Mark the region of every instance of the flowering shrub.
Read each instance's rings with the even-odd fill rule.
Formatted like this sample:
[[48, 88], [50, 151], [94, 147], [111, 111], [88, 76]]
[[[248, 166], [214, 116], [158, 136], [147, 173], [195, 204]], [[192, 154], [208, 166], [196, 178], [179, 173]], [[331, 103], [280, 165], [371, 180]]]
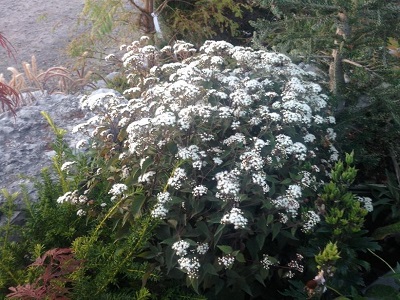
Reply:
[[[96, 176], [112, 183], [107, 196], [111, 203], [120, 203], [120, 210], [136, 217], [148, 213], [160, 223], [148, 255], [163, 267], [164, 272], [175, 278], [180, 274], [177, 270], [187, 274], [187, 282], [196, 289], [211, 290], [217, 293], [225, 286], [240, 289], [251, 295], [257, 295], [261, 286], [274, 275], [283, 278], [290, 278], [304, 271], [300, 247], [324, 219], [325, 211], [318, 196], [330, 174], [331, 164], [337, 161], [339, 155], [333, 144], [336, 134], [331, 127], [336, 121], [330, 114], [327, 96], [323, 94], [319, 85], [313, 82], [313, 74], [300, 69], [285, 55], [234, 46], [226, 42], [208, 41], [197, 51], [191, 44], [181, 41], [160, 50], [148, 43], [147, 37], [128, 45], [123, 60], [130, 86], [122, 96], [108, 89], [81, 98], [81, 105], [96, 115], [86, 123], [76, 126], [75, 131], [86, 132], [91, 138], [89, 142], [82, 142], [106, 162], [96, 171], [83, 194], [91, 195], [96, 186]], [[88, 208], [87, 204], [76, 200], [78, 214], [83, 216]], [[93, 199], [90, 208], [106, 206], [103, 194], [100, 200]], [[61, 203], [70, 198], [70, 192], [59, 199]], [[136, 197], [138, 191], [143, 191], [144, 197]]]

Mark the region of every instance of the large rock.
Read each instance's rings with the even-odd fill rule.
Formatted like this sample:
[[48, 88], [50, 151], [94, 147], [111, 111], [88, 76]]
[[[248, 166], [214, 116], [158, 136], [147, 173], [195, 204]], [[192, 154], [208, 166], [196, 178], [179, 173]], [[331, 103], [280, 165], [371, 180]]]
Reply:
[[[57, 95], [37, 94], [33, 95], [36, 99], [30, 106], [24, 106], [18, 109], [15, 119], [11, 113], [1, 113], [0, 119], [0, 188], [5, 188], [10, 192], [14, 192], [19, 190], [21, 184], [27, 184], [29, 193], [33, 193], [32, 183], [26, 179], [22, 179], [20, 175], [35, 177], [40, 174], [41, 169], [51, 165], [53, 157], [55, 153], [52, 149], [52, 145], [55, 135], [48, 123], [42, 115], [40, 111], [47, 111], [57, 126], [68, 131], [65, 137], [66, 140], [71, 147], [75, 147], [76, 142], [82, 137], [70, 133], [73, 127], [88, 118], [79, 106], [80, 95]], [[0, 195], [0, 205], [4, 200]]]

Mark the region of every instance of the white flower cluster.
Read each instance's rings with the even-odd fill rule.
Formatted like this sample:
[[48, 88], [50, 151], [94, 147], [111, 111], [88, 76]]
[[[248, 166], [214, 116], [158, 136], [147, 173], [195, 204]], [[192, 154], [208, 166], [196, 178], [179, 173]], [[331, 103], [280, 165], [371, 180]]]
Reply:
[[258, 151], [248, 151], [243, 153], [240, 157], [241, 163], [241, 169], [247, 171], [255, 170], [256, 171], [262, 170], [264, 165], [264, 161], [261, 155]]
[[[184, 199], [196, 199], [193, 205], [198, 205], [198, 200], [206, 201], [206, 208], [212, 202], [212, 213], [224, 211], [220, 223], [233, 225], [234, 229], [245, 229], [253, 219], [251, 214], [263, 213], [269, 209], [262, 205], [262, 201], [270, 201], [279, 210], [277, 214], [283, 223], [298, 215], [303, 189], [316, 187], [316, 173], [321, 176], [326, 164], [338, 159], [338, 152], [332, 144], [336, 133], [330, 127], [336, 120], [326, 111], [327, 97], [321, 93], [321, 86], [309, 81], [309, 74], [298, 67], [285, 55], [254, 50], [248, 47], [237, 47], [222, 41], [208, 41], [197, 51], [192, 44], [181, 41], [160, 50], [148, 44], [149, 39], [144, 38], [126, 47], [126, 53], [122, 60], [129, 73], [127, 78], [131, 87], [123, 94], [129, 96], [129, 100], [115, 92], [104, 90], [82, 98], [81, 105], [95, 115], [92, 119], [76, 127], [75, 131], [87, 132], [94, 140], [87, 144], [97, 150], [106, 148], [105, 158], [117, 158], [126, 171], [124, 176], [120, 170], [119, 178], [130, 178], [140, 160], [141, 173], [136, 184], [154, 188], [148, 192], [160, 191], [151, 213], [154, 218], [165, 219], [183, 207], [172, 201], [174, 195], [185, 197], [191, 192], [192, 196]], [[193, 251], [181, 240], [172, 247], [178, 254], [180, 268], [191, 277], [195, 277], [200, 266], [198, 258], [191, 256], [207, 253], [209, 244], [199, 244]], [[289, 174], [296, 176], [302, 175], [298, 182], [289, 186], [284, 194], [276, 195], [283, 186], [277, 179]], [[159, 182], [164, 176], [165, 170], [179, 164], [167, 182]], [[125, 187], [113, 186], [109, 193], [116, 197], [126, 192]], [[246, 209], [250, 206], [261, 209], [252, 213]], [[185, 209], [190, 212], [192, 203], [187, 200]], [[263, 267], [270, 268], [267, 255]], [[221, 264], [228, 267], [230, 258]], [[324, 148], [318, 145], [325, 140]]]
[[63, 163], [61, 167], [61, 171], [65, 171], [68, 174], [70, 174], [74, 165], [76, 165], [76, 162], [74, 161], [70, 162], [67, 162]]
[[87, 149], [89, 145], [88, 141], [84, 139], [82, 140], [81, 140], [77, 142], [75, 147], [77, 148], [75, 149]]
[[221, 224], [233, 224], [235, 229], [245, 228], [248, 222], [247, 218], [244, 217], [243, 212], [241, 209], [233, 207], [230, 212], [226, 213], [222, 218], [221, 220]]
[[262, 265], [264, 269], [268, 270], [271, 268], [269, 267], [275, 264], [270, 260], [270, 259], [268, 255], [264, 254], [263, 257], [263, 259], [261, 261], [261, 265]]
[[339, 153], [337, 149], [331, 144], [329, 150], [330, 154], [331, 152], [330, 160], [331, 162], [335, 162], [339, 160]]
[[138, 182], [143, 183], [149, 183], [151, 182], [151, 178], [157, 173], [154, 171], [150, 171], [148, 172], [147, 172], [143, 174], [138, 177]]
[[77, 190], [71, 192], [70, 191], [65, 193], [65, 194], [59, 197], [58, 196], [57, 203], [59, 203], [60, 204], [68, 202], [73, 204], [78, 203], [79, 199], [79, 194]]
[[301, 273], [303, 273], [304, 269], [304, 266], [303, 265], [299, 263], [300, 262], [296, 260], [292, 260], [288, 263], [288, 267], [292, 269]]
[[307, 233], [313, 230], [313, 229], [321, 220], [320, 216], [315, 212], [313, 211], [307, 211], [307, 212], [303, 214], [303, 226], [302, 231], [306, 233]]
[[201, 255], [204, 255], [209, 249], [209, 244], [207, 243], [198, 243], [198, 245], [196, 249], [196, 252]]
[[224, 269], [230, 269], [233, 265], [235, 261], [235, 257], [233, 255], [229, 254], [221, 257], [218, 257], [218, 264], [224, 267]]
[[300, 173], [302, 176], [300, 183], [303, 188], [310, 188], [314, 190], [316, 190], [318, 185], [317, 180], [315, 175], [308, 171], [301, 171]]
[[181, 256], [186, 256], [188, 253], [188, 251], [187, 251], [190, 246], [190, 245], [187, 241], [181, 240], [177, 242], [176, 242], [172, 245], [172, 249], [175, 250], [175, 251], [177, 255], [183, 257]]
[[77, 215], [81, 217], [81, 216], [85, 216], [87, 214], [85, 210], [81, 209], [80, 208], [77, 212]]
[[[59, 197], [58, 196], [57, 203], [61, 204], [66, 203], [68, 203], [73, 204], [82, 207], [82, 205], [87, 205], [89, 204], [89, 200], [86, 195], [79, 195], [79, 194], [78, 190], [74, 190], [76, 191], [70, 192], [70, 191]], [[81, 208], [77, 210], [77, 215], [80, 216], [84, 216], [88, 213], [83, 209]]]
[[168, 209], [163, 204], [157, 203], [153, 208], [151, 212], [151, 216], [154, 218], [159, 219], [163, 219], [167, 216], [168, 212]]
[[252, 174], [252, 182], [257, 185], [261, 187], [262, 187], [264, 193], [268, 193], [270, 189], [270, 188], [266, 180], [266, 176], [265, 172], [261, 171]]
[[200, 265], [199, 259], [196, 257], [190, 257], [192, 258], [186, 257], [182, 257], [178, 259], [178, 261], [180, 269], [187, 273], [188, 277], [192, 279], [195, 278], [199, 277], [198, 276]]
[[192, 166], [195, 168], [200, 170], [203, 167], [204, 163], [200, 160], [203, 158], [207, 157], [206, 153], [205, 151], [201, 151], [199, 147], [196, 145], [192, 145], [188, 147], [182, 147], [178, 148], [178, 152], [176, 156], [182, 159], [187, 160], [191, 160], [192, 162]]
[[240, 190], [239, 171], [235, 169], [228, 172], [229, 171], [224, 171], [220, 172], [215, 175], [215, 179], [217, 180], [217, 188], [218, 192], [216, 193], [216, 197], [225, 201], [232, 200], [230, 199], [238, 200], [238, 194]]
[[316, 139], [315, 135], [311, 134], [312, 133], [307, 133], [303, 138], [305, 143], [313, 143]]
[[193, 188], [192, 193], [194, 197], [200, 197], [207, 194], [208, 188], [206, 186], [202, 185], [198, 185]]
[[178, 190], [182, 187], [183, 181], [187, 179], [186, 171], [184, 169], [180, 168], [176, 168], [174, 171], [173, 175], [168, 180], [168, 185]]
[[230, 146], [234, 144], [246, 144], [246, 140], [245, 136], [241, 133], [234, 133], [236, 134], [232, 135], [223, 141], [223, 144]]
[[327, 139], [331, 141], [334, 141], [335, 140], [337, 135], [334, 131], [333, 128], [327, 128], [326, 133], [327, 131], [326, 137], [325, 135], [326, 139]]
[[109, 194], [113, 196], [112, 199], [112, 200], [116, 199], [117, 196], [121, 196], [125, 193], [124, 192], [128, 190], [128, 188], [125, 184], [117, 183], [115, 184], [113, 184], [113, 185], [108, 193]]
[[357, 196], [358, 201], [360, 201], [364, 206], [364, 210], [365, 208], [368, 212], [372, 212], [374, 208], [373, 209], [372, 199], [368, 197], [365, 197]]
[[284, 209], [286, 213], [290, 214], [293, 217], [297, 216], [300, 205], [298, 201], [297, 201], [302, 195], [301, 187], [297, 185], [290, 185], [286, 191], [285, 195], [281, 196], [279, 196], [275, 199], [272, 200], [272, 203], [279, 209]]
[[199, 259], [191, 254], [190, 253], [196, 252], [201, 255], [204, 255], [209, 249], [208, 243], [198, 243], [198, 244], [195, 250], [189, 250], [190, 246], [190, 243], [184, 240], [181, 240], [176, 242], [172, 245], [172, 249], [175, 251], [176, 255], [180, 257], [178, 260], [179, 266], [180, 269], [187, 273], [189, 278], [197, 278], [200, 265]]
[[76, 191], [70, 192], [70, 191], [65, 193], [63, 196], [61, 196], [57, 199], [57, 203], [62, 204], [62, 203], [81, 204], [85, 204], [89, 201], [88, 200], [87, 196], [83, 195], [79, 195], [79, 194], [78, 190], [74, 190]]
[[162, 219], [166, 217], [168, 213], [168, 209], [166, 208], [166, 204], [172, 200], [171, 196], [169, 192], [161, 192], [157, 194], [157, 202], [153, 208], [151, 212], [151, 215], [153, 218]]

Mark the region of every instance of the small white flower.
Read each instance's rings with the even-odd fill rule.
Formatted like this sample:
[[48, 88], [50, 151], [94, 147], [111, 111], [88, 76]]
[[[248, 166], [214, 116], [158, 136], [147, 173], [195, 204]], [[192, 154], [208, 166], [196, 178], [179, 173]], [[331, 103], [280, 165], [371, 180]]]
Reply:
[[241, 144], [246, 144], [246, 140], [245, 136], [241, 133], [234, 133], [236, 134], [232, 135], [223, 141], [223, 145], [224, 144], [228, 146], [232, 146], [230, 145], [237, 143], [235, 144], [243, 143]]
[[312, 143], [314, 142], [316, 138], [315, 135], [309, 133], [307, 134], [303, 137], [305, 143]]
[[364, 206], [364, 210], [365, 208], [368, 212], [372, 212], [374, 208], [373, 209], [372, 199], [368, 197], [365, 197], [357, 196], [358, 201], [360, 201]]
[[108, 193], [114, 196], [118, 196], [122, 195], [126, 190], [127, 192], [128, 187], [124, 184], [123, 184], [118, 183], [114, 184]]
[[74, 161], [70, 162], [65, 162], [61, 167], [61, 171], [65, 171], [67, 174], [71, 174], [70, 173], [72, 169], [72, 166], [76, 165], [76, 162]]
[[307, 211], [307, 212], [303, 214], [303, 218], [304, 222], [303, 226], [302, 231], [306, 233], [310, 232], [321, 220], [319, 215], [313, 211]]
[[264, 269], [269, 270], [270, 268], [270, 266], [274, 265], [270, 259], [268, 255], [264, 254], [263, 256], [263, 260], [262, 258], [261, 263]]
[[88, 147], [88, 141], [86, 140], [79, 140], [81, 141], [77, 142], [76, 147], [76, 149], [84, 149]]
[[218, 258], [218, 264], [222, 266], [226, 269], [230, 269], [233, 265], [235, 261], [235, 257], [232, 255], [229, 254]]
[[196, 257], [190, 258], [186, 257], [182, 257], [178, 259], [178, 261], [180, 268], [181, 269], [186, 272], [189, 278], [196, 278], [198, 277], [198, 273], [200, 266], [199, 259]]
[[240, 121], [233, 121], [231, 125], [231, 128], [234, 130], [238, 130], [236, 129], [240, 128]]
[[70, 192], [66, 192], [63, 196], [58, 197], [57, 202], [57, 203], [61, 204], [66, 202], [70, 202], [70, 198], [72, 194], [72, 192], [68, 191]]
[[336, 134], [333, 129], [334, 128], [329, 128], [325, 131], [327, 132], [326, 138], [331, 141], [334, 141], [335, 140], [337, 135]]
[[88, 202], [88, 200], [87, 196], [83, 195], [81, 195], [78, 197], [78, 201], [80, 204], [84, 204]]
[[161, 192], [157, 194], [157, 199], [159, 203], [164, 204], [172, 200], [172, 199], [169, 192], [165, 191], [167, 192]]
[[149, 183], [151, 182], [151, 178], [157, 173], [153, 171], [148, 171], [150, 172], [147, 172], [139, 176], [138, 181], [138, 182], [143, 183]]
[[201, 255], [204, 255], [209, 249], [209, 244], [207, 243], [199, 243], [196, 249], [196, 252]]
[[248, 222], [248, 220], [243, 216], [243, 212], [238, 208], [232, 208], [231, 211], [224, 215], [221, 220], [221, 224], [233, 224], [235, 229], [244, 228], [245, 228]]
[[175, 188], [176, 190], [180, 189], [183, 183], [183, 181], [187, 179], [186, 171], [184, 169], [180, 168], [176, 168], [174, 171], [174, 172], [173, 176], [168, 179], [168, 185]]
[[190, 246], [190, 245], [187, 241], [181, 240], [177, 242], [176, 242], [172, 245], [172, 249], [175, 250], [176, 254], [179, 256], [183, 256], [187, 255], [188, 251], [187, 251]]
[[194, 187], [192, 192], [193, 196], [198, 197], [200, 197], [207, 194], [208, 188], [202, 185], [197, 185], [199, 186]]
[[330, 116], [328, 117], [327, 118], [327, 122], [331, 124], [336, 124], [336, 121], [334, 116]]
[[157, 203], [153, 208], [153, 210], [151, 212], [151, 216], [156, 219], [163, 219], [167, 216], [168, 212], [168, 211], [162, 203]]
[[115, 55], [114, 54], [110, 54], [108, 55], [104, 58], [106, 62], [107, 61], [112, 61], [110, 60], [115, 59]]
[[317, 124], [321, 124], [325, 123], [325, 122], [324, 118], [319, 115], [316, 115], [312, 118], [314, 118], [314, 122]]
[[87, 214], [86, 211], [82, 210], [84, 209], [80, 209], [77, 211], [77, 215], [80, 216], [85, 216]]
[[222, 159], [221, 159], [218, 157], [214, 157], [213, 160], [216, 165], [221, 165], [223, 163]]

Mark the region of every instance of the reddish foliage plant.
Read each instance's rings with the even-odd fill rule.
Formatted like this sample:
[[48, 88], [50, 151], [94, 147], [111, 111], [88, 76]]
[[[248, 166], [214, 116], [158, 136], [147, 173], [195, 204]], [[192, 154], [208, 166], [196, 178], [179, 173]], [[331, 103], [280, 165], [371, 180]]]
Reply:
[[7, 298], [14, 299], [22, 299], [26, 300], [31, 299], [51, 299], [68, 300], [69, 290], [68, 285], [70, 282], [69, 275], [81, 267], [81, 261], [74, 258], [73, 254], [70, 248], [56, 248], [48, 251], [40, 257], [32, 264], [30, 266], [43, 267], [43, 274], [38, 277], [34, 283], [15, 287], [10, 287], [11, 293], [7, 295]]
[[[1, 110], [4, 111], [7, 109], [11, 111], [14, 115], [15, 117], [15, 108], [18, 104], [20, 99], [19, 97], [19, 93], [14, 89], [8, 85], [4, 83], [0, 82], [0, 98]], [[13, 57], [15, 60], [14, 54], [15, 50], [8, 40], [0, 33], [0, 46], [4, 48], [6, 50], [9, 57]]]

